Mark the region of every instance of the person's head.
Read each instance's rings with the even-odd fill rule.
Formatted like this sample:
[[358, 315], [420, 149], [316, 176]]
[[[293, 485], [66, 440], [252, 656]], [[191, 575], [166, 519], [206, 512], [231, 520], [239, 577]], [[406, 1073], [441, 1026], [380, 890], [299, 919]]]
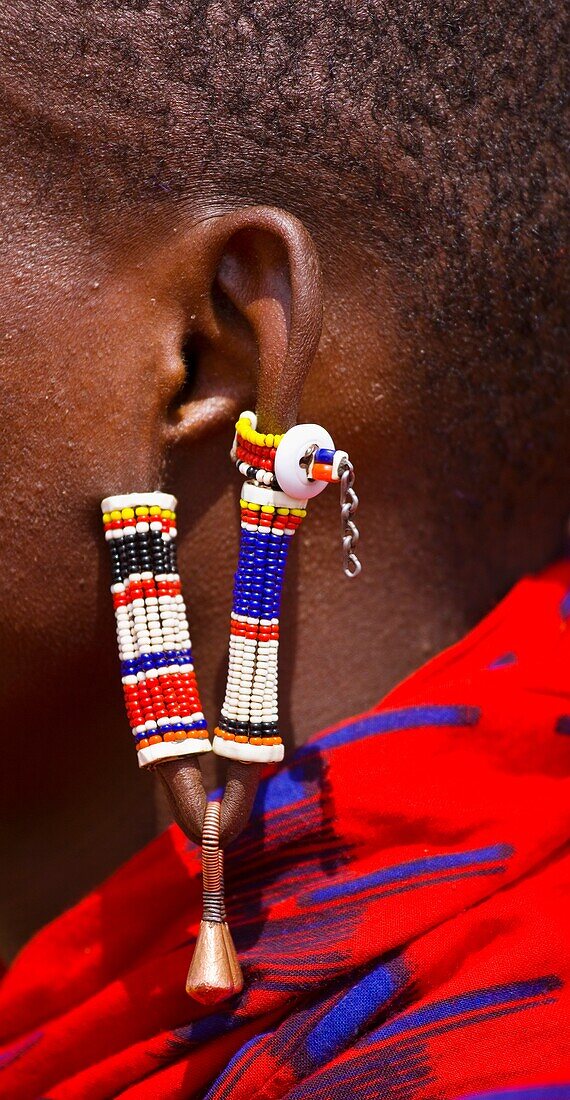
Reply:
[[212, 726], [219, 697], [237, 534], [237, 479], [228, 457], [236, 413], [255, 404], [266, 430], [282, 429], [298, 418], [321, 422], [355, 462], [362, 503], [364, 575], [352, 584], [341, 578], [334, 491], [314, 503], [294, 561], [286, 615], [297, 639], [283, 653], [300, 685], [291, 705], [304, 734], [318, 721], [373, 702], [388, 683], [483, 612], [523, 570], [544, 563], [559, 547], [570, 498], [569, 374], [563, 359], [562, 91], [558, 50], [563, 4], [532, 0], [470, 3], [280, 2], [79, 1], [62, 5], [5, 5], [0, 26], [3, 88], [1, 118], [3, 458], [1, 655], [8, 722], [56, 748], [61, 730], [85, 720], [84, 767], [109, 745], [97, 731], [108, 706], [120, 708], [99, 501], [107, 494], [166, 486], [180, 498], [181, 560], [201, 685]]

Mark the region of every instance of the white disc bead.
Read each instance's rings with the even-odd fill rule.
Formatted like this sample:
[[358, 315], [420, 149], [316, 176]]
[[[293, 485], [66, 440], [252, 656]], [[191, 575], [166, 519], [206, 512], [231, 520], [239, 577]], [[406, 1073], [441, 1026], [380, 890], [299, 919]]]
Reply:
[[334, 450], [334, 443], [329, 433], [321, 426], [314, 424], [300, 424], [293, 427], [286, 432], [277, 448], [275, 458], [275, 475], [283, 492], [293, 497], [308, 499], [315, 497], [324, 490], [327, 483], [308, 480], [306, 469], [299, 464], [310, 448]]

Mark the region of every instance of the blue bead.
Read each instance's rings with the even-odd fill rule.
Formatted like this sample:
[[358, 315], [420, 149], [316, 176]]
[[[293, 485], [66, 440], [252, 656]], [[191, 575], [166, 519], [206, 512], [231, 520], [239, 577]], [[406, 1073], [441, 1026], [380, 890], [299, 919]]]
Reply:
[[316, 452], [314, 458], [315, 462], [330, 465], [333, 463], [335, 453], [334, 449], [320, 448]]

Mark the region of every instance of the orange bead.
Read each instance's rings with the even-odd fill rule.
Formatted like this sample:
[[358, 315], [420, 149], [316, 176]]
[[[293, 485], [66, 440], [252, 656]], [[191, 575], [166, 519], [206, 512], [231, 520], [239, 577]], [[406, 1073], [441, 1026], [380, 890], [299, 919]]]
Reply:
[[137, 743], [137, 751], [144, 748], [148, 747], [149, 742], [147, 739], [143, 739]]
[[243, 744], [248, 743], [248, 737], [244, 735], [236, 735], [234, 740], [238, 743]]
[[252, 737], [254, 738], [250, 738], [250, 744], [255, 745], [262, 745], [263, 743], [263, 739], [259, 737]]
[[158, 735], [152, 735], [148, 740], [148, 744], [151, 745], [155, 744], [162, 743], [162, 737]]

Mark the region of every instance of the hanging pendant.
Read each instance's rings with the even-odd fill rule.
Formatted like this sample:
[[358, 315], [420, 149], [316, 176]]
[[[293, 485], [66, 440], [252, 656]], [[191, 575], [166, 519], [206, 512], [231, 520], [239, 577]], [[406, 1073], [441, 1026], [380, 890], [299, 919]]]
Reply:
[[208, 802], [204, 818], [202, 844], [203, 899], [203, 915], [186, 982], [186, 992], [196, 1000], [204, 1004], [213, 1004], [227, 999], [243, 989], [243, 975], [226, 920], [224, 897], [223, 868], [223, 853], [219, 846], [221, 802]]

